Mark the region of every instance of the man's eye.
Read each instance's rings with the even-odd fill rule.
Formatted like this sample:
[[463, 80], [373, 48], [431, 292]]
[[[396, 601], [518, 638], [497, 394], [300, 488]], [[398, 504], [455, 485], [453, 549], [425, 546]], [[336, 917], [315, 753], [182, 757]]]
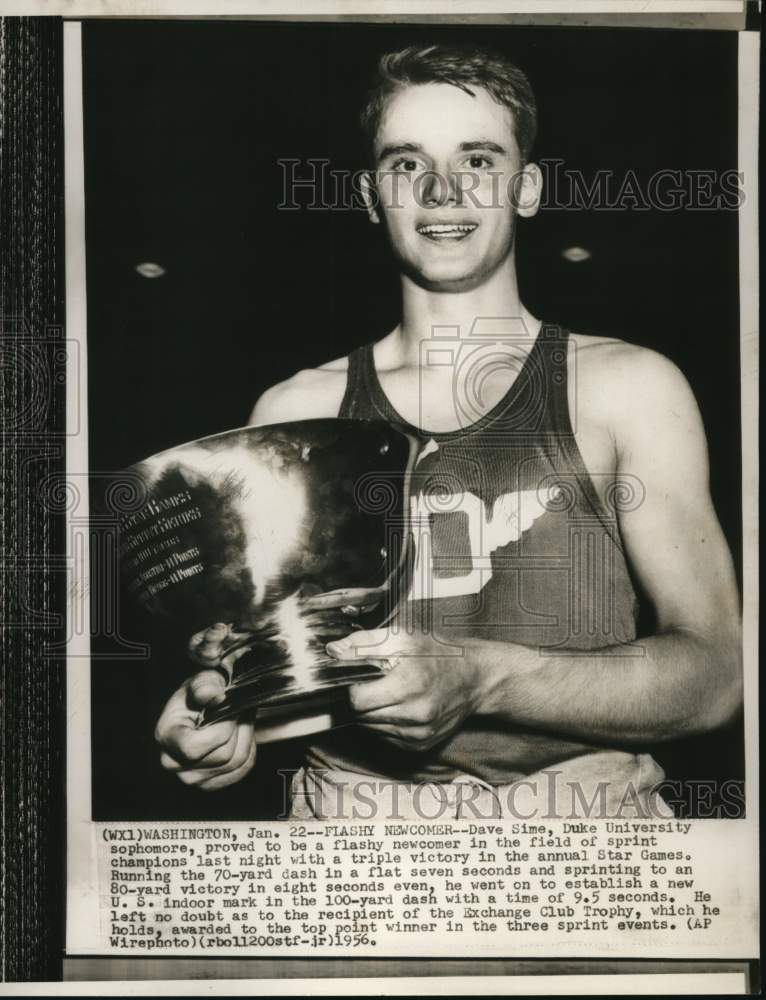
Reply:
[[492, 162], [486, 156], [475, 154], [468, 158], [468, 165], [473, 169], [485, 169], [492, 166]]
[[403, 172], [411, 172], [416, 171], [419, 167], [417, 160], [403, 158], [395, 161], [392, 165], [392, 170]]

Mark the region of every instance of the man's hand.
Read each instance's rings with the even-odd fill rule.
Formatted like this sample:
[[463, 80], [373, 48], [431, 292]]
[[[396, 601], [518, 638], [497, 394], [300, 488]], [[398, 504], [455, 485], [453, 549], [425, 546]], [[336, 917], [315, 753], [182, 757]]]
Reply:
[[448, 649], [426, 636], [394, 636], [386, 629], [355, 632], [349, 638], [328, 644], [327, 652], [339, 659], [357, 659], [369, 662], [379, 662], [389, 670], [383, 678], [351, 686], [349, 692], [351, 707], [357, 714], [356, 722], [378, 732], [386, 739], [403, 748], [426, 751], [444, 740], [461, 725], [466, 717], [476, 712], [483, 695], [480, 684], [480, 673], [471, 656]]
[[[157, 724], [155, 737], [162, 748], [161, 763], [164, 768], [177, 774], [181, 781], [207, 791], [217, 790], [237, 782], [251, 770], [255, 761], [256, 749], [253, 724], [231, 719], [200, 728], [198, 724], [203, 710], [223, 700], [227, 682], [226, 642], [234, 637], [229, 626], [219, 624], [195, 635], [190, 642], [189, 651], [192, 659], [205, 668], [190, 678], [171, 696]], [[230, 655], [233, 660], [245, 650], [239, 650]]]

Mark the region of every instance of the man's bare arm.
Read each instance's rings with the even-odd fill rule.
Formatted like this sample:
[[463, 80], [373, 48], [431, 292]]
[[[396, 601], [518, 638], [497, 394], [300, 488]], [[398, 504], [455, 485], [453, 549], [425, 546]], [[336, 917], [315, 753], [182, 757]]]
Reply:
[[615, 431], [619, 475], [634, 477], [644, 486], [645, 498], [637, 508], [618, 512], [630, 567], [656, 610], [657, 634], [636, 642], [634, 650], [623, 647], [601, 650], [589, 656], [549, 656], [532, 651], [512, 653], [513, 665], [508, 667], [500, 650], [484, 649], [491, 661], [479, 710], [508, 714], [516, 722], [604, 740], [660, 740], [709, 730], [729, 721], [741, 703], [739, 604], [732, 561], [709, 495], [707, 447], [698, 408], [685, 379], [672, 364], [657, 354], [626, 346], [602, 406]]

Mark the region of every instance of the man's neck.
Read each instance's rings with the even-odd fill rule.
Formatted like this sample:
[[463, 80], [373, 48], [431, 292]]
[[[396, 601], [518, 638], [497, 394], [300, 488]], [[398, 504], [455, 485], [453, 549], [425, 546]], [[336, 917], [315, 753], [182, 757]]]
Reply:
[[449, 292], [426, 290], [406, 276], [402, 277], [402, 320], [394, 335], [396, 352], [400, 363], [406, 366], [418, 366], [424, 357], [423, 347], [426, 342], [434, 341], [434, 348], [443, 347], [450, 341], [490, 337], [494, 339], [506, 341], [511, 349], [525, 350], [538, 331], [539, 322], [520, 301], [514, 263], [509, 260], [507, 267], [501, 268], [485, 283], [469, 291]]

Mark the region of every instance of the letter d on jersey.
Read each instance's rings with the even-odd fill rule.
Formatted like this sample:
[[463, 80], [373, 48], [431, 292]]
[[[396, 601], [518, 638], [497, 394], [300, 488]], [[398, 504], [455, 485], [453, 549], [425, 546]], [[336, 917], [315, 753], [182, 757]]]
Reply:
[[[443, 492], [433, 497], [421, 492], [411, 498], [411, 522], [416, 548], [415, 564], [409, 600], [441, 599], [478, 594], [491, 578], [493, 571], [491, 555], [495, 550], [516, 541], [543, 515], [548, 512], [548, 507], [560, 494], [560, 486], [502, 494], [490, 506], [470, 491], [454, 495], [446, 504]], [[453, 517], [457, 513], [464, 514], [465, 529], [460, 532], [438, 530], [440, 518]], [[466, 569], [468, 551], [470, 567]], [[455, 573], [448, 573], [451, 566], [455, 569]]]

